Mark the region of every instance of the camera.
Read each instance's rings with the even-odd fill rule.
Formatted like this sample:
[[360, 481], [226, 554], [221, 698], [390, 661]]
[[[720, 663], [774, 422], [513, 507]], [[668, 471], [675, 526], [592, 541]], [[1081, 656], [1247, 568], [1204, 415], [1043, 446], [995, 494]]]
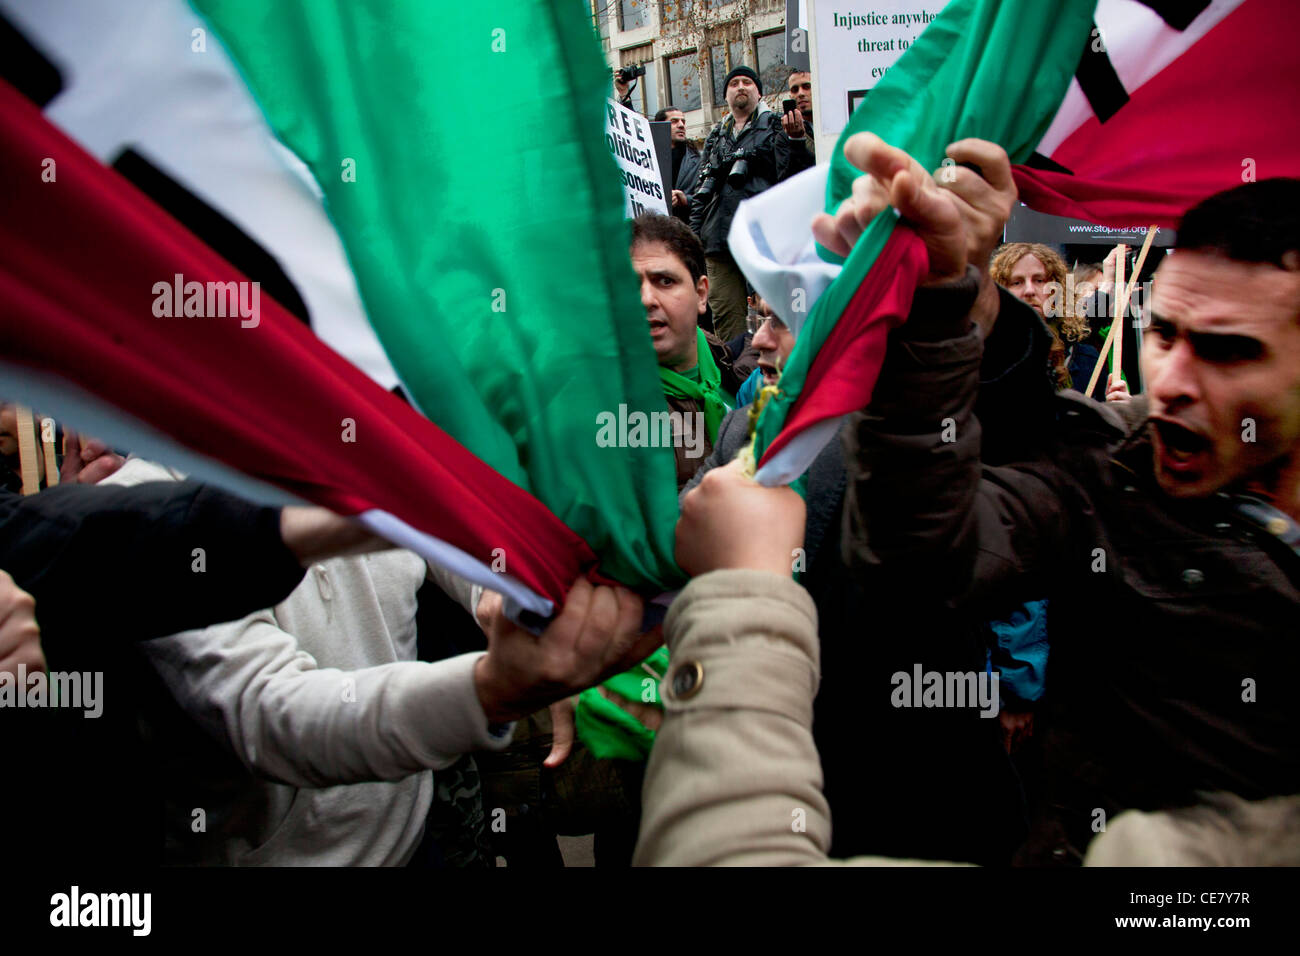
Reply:
[[732, 182], [733, 186], [738, 186], [748, 176], [747, 159], [747, 152], [743, 148], [735, 152], [732, 157], [731, 167], [727, 175], [728, 179]]
[[616, 71], [619, 82], [624, 83], [630, 83], [633, 79], [645, 76], [646, 70], [644, 64], [636, 64], [629, 67], [620, 68]]

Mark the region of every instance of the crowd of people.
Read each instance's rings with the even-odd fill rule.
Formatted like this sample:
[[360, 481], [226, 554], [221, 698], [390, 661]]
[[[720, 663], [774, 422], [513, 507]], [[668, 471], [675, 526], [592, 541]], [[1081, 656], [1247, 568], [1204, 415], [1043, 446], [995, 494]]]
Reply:
[[[725, 241], [737, 204], [814, 163], [808, 74], [791, 74], [792, 113], [774, 115], [753, 70], [737, 66], [724, 81], [729, 113], [696, 151], [679, 110], [661, 113], [673, 128], [672, 213], [634, 219], [628, 245], [674, 434], [680, 507], [675, 558], [689, 579], [659, 626], [643, 632], [646, 595], [580, 580], [539, 635], [507, 619], [501, 598], [320, 509], [258, 507], [67, 431], [57, 486], [22, 496], [13, 406], [0, 410], [0, 702], [13, 768], [4, 798], [19, 852], [63, 859], [177, 864], [562, 865], [556, 836], [595, 834], [595, 865], [947, 862], [1003, 865], [1300, 863], [1300, 703], [1285, 685], [1300, 659], [1300, 180], [1264, 180], [1211, 195], [1187, 211], [1157, 274], [1142, 347], [1140, 392], [1111, 375], [1096, 398], [1080, 393], [1099, 360], [1118, 254], [1073, 269], [1047, 245], [1001, 242], [1017, 194], [1006, 153], [995, 142], [957, 141], [942, 176], [868, 133], [844, 146], [866, 187], [811, 227], [823, 247], [846, 256], [872, 220], [892, 206], [924, 243], [929, 261], [906, 321], [892, 334], [871, 405], [848, 417], [794, 488], [758, 486], [744, 464], [757, 400], [779, 385], [796, 336], [773, 307], [749, 291]], [[575, 730], [575, 694], [591, 688], [653, 741], [647, 757], [597, 753]], [[52, 674], [103, 672], [111, 688], [98, 718], [50, 705]], [[655, 691], [637, 699], [602, 687], [607, 678], [640, 667]], [[1058, 292], [1067, 283], [1081, 293], [1067, 310]]]

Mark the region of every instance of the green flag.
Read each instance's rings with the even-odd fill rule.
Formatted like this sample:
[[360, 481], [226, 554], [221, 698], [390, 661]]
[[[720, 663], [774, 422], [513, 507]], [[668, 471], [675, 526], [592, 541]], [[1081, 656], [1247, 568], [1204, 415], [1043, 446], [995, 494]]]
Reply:
[[589, 14], [577, 3], [439, 4], [417, 0], [193, 0], [226, 45], [276, 134], [312, 171], [348, 255], [370, 321], [416, 407], [495, 470], [532, 493], [601, 555], [603, 571], [633, 586], [671, 587], [681, 576], [672, 559], [676, 505], [674, 459], [671, 448], [601, 448], [596, 441], [600, 413], [663, 410], [664, 399], [629, 256], [620, 180], [603, 138], [605, 101], [610, 81]]
[[[909, 153], [930, 171], [940, 167], [948, 144], [968, 136], [994, 141], [1005, 148], [1013, 163], [1023, 162], [1042, 138], [1058, 108], [1090, 38], [1095, 0], [951, 0], [854, 112], [833, 151], [828, 179], [826, 210], [833, 213], [850, 194], [853, 182], [861, 173], [844, 158], [843, 144], [853, 134], [867, 130]], [[759, 458], [780, 432], [791, 408], [802, 392], [813, 360], [887, 241], [897, 219], [887, 213], [876, 218], [855, 245], [840, 274], [815, 303], [782, 374], [780, 394], [767, 404], [757, 428], [755, 454]], [[836, 255], [820, 250], [827, 261], [840, 261]]]

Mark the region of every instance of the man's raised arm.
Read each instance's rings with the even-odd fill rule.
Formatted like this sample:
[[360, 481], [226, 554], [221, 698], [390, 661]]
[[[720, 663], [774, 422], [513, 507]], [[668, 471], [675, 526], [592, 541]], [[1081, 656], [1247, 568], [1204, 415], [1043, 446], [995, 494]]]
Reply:
[[[984, 469], [980, 463], [981, 429], [974, 415], [984, 335], [996, 319], [997, 295], [977, 265], [985, 243], [979, 194], [964, 168], [961, 189], [945, 189], [912, 158], [870, 134], [858, 134], [845, 145], [848, 159], [867, 173], [835, 216], [822, 215], [813, 224], [819, 242], [845, 255], [874, 217], [892, 204], [927, 246], [929, 268], [918, 287], [908, 321], [891, 335], [887, 355], [870, 407], [854, 415], [844, 433], [848, 479], [843, 519], [845, 561], [853, 566], [884, 571], [890, 581], [948, 603], [974, 596], [991, 598], [1014, 576], [1027, 575], [1017, 586], [1034, 588], [1036, 574], [1055, 562], [1068, 538], [1061, 486], [1070, 482], [1047, 460], [1006, 469]], [[982, 156], [981, 177], [996, 188], [1011, 176], [1004, 152]], [[969, 139], [948, 149], [962, 156], [973, 148]]]

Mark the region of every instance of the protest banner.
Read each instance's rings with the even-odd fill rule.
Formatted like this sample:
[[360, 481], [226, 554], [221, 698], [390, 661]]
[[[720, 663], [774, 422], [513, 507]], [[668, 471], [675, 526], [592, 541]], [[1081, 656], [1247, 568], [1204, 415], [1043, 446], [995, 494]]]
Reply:
[[[834, 142], [844, 128], [853, 110], [946, 5], [946, 0], [805, 0], [808, 8], [806, 23], [811, 25], [811, 43], [815, 128], [814, 134], [818, 142]], [[829, 161], [830, 150], [819, 161]]]
[[607, 103], [606, 142], [619, 167], [626, 199], [625, 216], [632, 218], [646, 211], [668, 214], [668, 206], [649, 121], [643, 116], [610, 99]]

